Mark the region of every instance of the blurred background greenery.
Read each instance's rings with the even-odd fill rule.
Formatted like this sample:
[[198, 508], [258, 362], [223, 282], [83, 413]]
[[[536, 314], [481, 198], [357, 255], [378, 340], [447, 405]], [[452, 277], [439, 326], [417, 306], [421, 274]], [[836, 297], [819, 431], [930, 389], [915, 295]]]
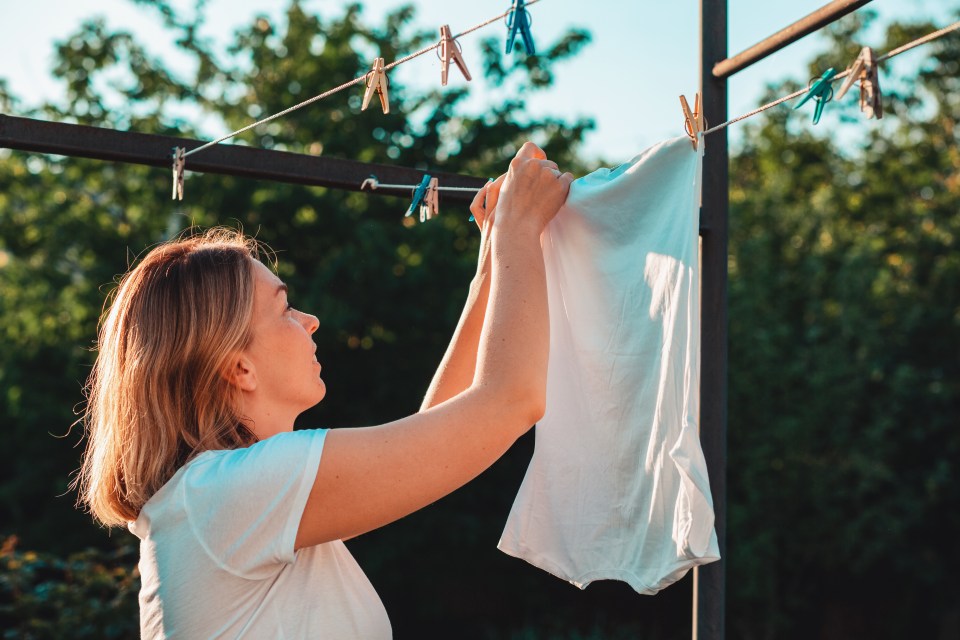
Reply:
[[[959, 570], [960, 500], [956, 462], [960, 456], [960, 151], [958, 147], [960, 36], [956, 33], [926, 46], [920, 73], [885, 86], [884, 126], [862, 120], [854, 98], [827, 106], [841, 119], [860, 122], [862, 135], [854, 144], [838, 144], [828, 130], [792, 127], [788, 108], [747, 120], [731, 161], [729, 426], [728, 635], [732, 638], [956, 638], [960, 632], [960, 588], [951, 577]], [[193, 225], [238, 225], [275, 247], [294, 304], [321, 317], [317, 339], [329, 397], [299, 421], [300, 426], [349, 426], [384, 422], [415, 411], [448, 339], [474, 268], [479, 237], [465, 207], [441, 202], [441, 216], [425, 225], [401, 224], [401, 199], [209, 175], [188, 175], [184, 203], [169, 204], [169, 173], [148, 168], [0, 150], [0, 418], [6, 442], [0, 453], [0, 629], [10, 638], [136, 638], [136, 539], [125, 531], [104, 532], [75, 509], [67, 485], [83, 448], [81, 428], [71, 428], [90, 366], [98, 316], [114, 281], [142, 250]], [[617, 583], [597, 583], [582, 592], [494, 548], [533, 447], [529, 435], [479, 481], [423, 511], [349, 543], [388, 607], [397, 638], [687, 638], [690, 634], [690, 578], [650, 598]], [[70, 104], [23, 108], [0, 81], [0, 112], [142, 132], [190, 136], [198, 131], [171, 107], [186, 104], [221, 115], [233, 129], [368, 70], [357, 43], [393, 60], [436, 39], [416, 26], [412, 9], [400, 8], [379, 25], [365, 24], [357, 4], [325, 19], [291, 3], [282, 25], [260, 17], [236, 34], [228, 65], [197, 34], [198, 15], [187, 20], [163, 0], [148, 0], [184, 55], [196, 60], [195, 75], [185, 80], [145, 52], [129, 34], [89, 20], [58, 47], [55, 70]], [[562, 166], [581, 175], [598, 162], [579, 153], [592, 121], [527, 117], [522, 94], [476, 117], [457, 111], [469, 89], [415, 90], [394, 82], [391, 114], [359, 110], [360, 94], [318, 104], [257, 128], [248, 142], [256, 146], [486, 176], [497, 175], [524, 139], [534, 139]], [[519, 78], [533, 93], [551, 86], [553, 65], [577, 54], [591, 36], [577, 29], [540, 46], [539, 56], [501, 56], [502, 37], [488, 39], [474, 91]], [[860, 12], [831, 27], [823, 54], [810, 61], [810, 75], [855, 57], [872, 13]], [[929, 23], [892, 23], [876, 50], [884, 51], [934, 29]], [[127, 98], [123, 108], [105, 107], [99, 84], [105, 77]], [[800, 86], [788, 79], [769, 88], [771, 98]]]

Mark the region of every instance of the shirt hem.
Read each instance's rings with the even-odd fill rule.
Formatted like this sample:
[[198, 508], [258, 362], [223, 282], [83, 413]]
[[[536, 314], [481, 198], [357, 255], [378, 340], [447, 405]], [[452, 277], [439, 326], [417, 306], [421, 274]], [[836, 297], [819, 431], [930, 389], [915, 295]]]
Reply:
[[662, 578], [652, 583], [644, 580], [631, 570], [612, 567], [593, 570], [581, 574], [573, 575], [552, 559], [541, 553], [536, 552], [521, 544], [509, 544], [501, 539], [497, 548], [508, 555], [525, 561], [532, 565], [572, 584], [582, 590], [595, 580], [618, 580], [626, 583], [640, 595], [654, 595], [684, 577], [691, 568], [720, 560], [719, 554], [705, 554], [699, 557], [683, 559], [664, 566], [661, 570]]

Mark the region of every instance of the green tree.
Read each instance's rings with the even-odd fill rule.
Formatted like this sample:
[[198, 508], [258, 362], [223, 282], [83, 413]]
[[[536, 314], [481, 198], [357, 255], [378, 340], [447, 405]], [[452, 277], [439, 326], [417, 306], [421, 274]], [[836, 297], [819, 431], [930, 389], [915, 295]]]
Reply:
[[[320, 345], [333, 392], [320, 414], [307, 417], [306, 423], [354, 424], [386, 419], [416, 408], [433, 363], [459, 310], [457, 291], [464, 290], [472, 273], [477, 237], [463, 206], [444, 205], [444, 215], [430, 224], [408, 228], [401, 224], [404, 203], [394, 198], [188, 173], [186, 201], [181, 205], [168, 201], [169, 171], [65, 158], [5, 153], [0, 175], [3, 298], [0, 302], [0, 327], [10, 348], [2, 364], [3, 412], [21, 447], [7, 449], [2, 500], [14, 516], [6, 525], [43, 547], [57, 544], [46, 534], [69, 508], [52, 509], [44, 497], [64, 493], [67, 470], [77, 461], [76, 437], [59, 442], [49, 437], [68, 430], [92, 356], [89, 350], [108, 284], [146, 247], [194, 225], [238, 224], [280, 250], [280, 268], [299, 304], [317, 312], [323, 323]], [[165, 2], [143, 2], [158, 10], [181, 47], [197, 59], [195, 77], [179, 78], [140, 47], [128, 32], [108, 32], [102, 20], [92, 19], [58, 46], [55, 74], [64, 81], [67, 108], [48, 104], [29, 115], [140, 132], [197, 136], [197, 130], [177, 114], [187, 107], [221, 117], [229, 128], [240, 128], [254, 117], [283, 110], [315, 90], [334, 86], [365, 72], [369, 61], [356, 50], [379, 51], [389, 59], [423, 46], [432, 36], [412, 29], [413, 10], [399, 8], [380, 29], [362, 24], [360, 5], [349, 5], [342, 16], [325, 21], [293, 2], [280, 26], [261, 16], [237, 35], [224, 63], [198, 35], [203, 15], [183, 22]], [[393, 82], [391, 115], [359, 111], [359, 91], [341, 94], [256, 129], [244, 142], [264, 147], [492, 176], [526, 137], [536, 138], [552, 154], [569, 164], [590, 121], [568, 123], [553, 119], [516, 122], [524, 106], [523, 96], [479, 116], [459, 115], [457, 108], [470, 88], [419, 94]], [[501, 60], [494, 40], [487, 42], [485, 64], [494, 83], [526, 75], [530, 91], [550, 85], [550, 65], [575, 53], [589, 38], [584, 32], [571, 32], [537, 58]], [[112, 91], [103, 89], [106, 76], [112, 77]]]
[[[945, 637], [960, 618], [960, 594], [950, 578], [960, 563], [952, 541], [960, 531], [956, 466], [960, 445], [960, 293], [958, 136], [960, 43], [956, 33], [912, 55], [930, 56], [914, 78], [882, 77], [887, 115], [880, 123], [860, 119], [853, 96], [829, 106], [817, 130], [784, 108], [752, 119], [731, 164], [730, 357], [729, 635], [736, 638]], [[193, 225], [240, 224], [280, 250], [280, 269], [297, 304], [320, 315], [319, 351], [331, 393], [302, 425], [341, 426], [381, 422], [415, 410], [457, 316], [474, 263], [477, 237], [464, 208], [444, 203], [440, 219], [408, 227], [400, 223], [401, 199], [205, 175], [188, 175], [185, 203], [169, 205], [169, 171], [0, 151], [0, 330], [5, 348], [0, 365], [0, 413], [8, 443], [0, 455], [1, 533], [18, 533], [26, 546], [66, 554], [88, 545], [122, 550], [89, 555], [79, 574], [44, 574], [37, 566], [61, 567], [56, 557], [6, 549], [0, 554], [0, 617], [26, 635], [58, 606], [74, 611], [78, 625], [131, 614], [130, 536], [122, 531], [108, 539], [72, 508], [67, 475], [79, 464], [78, 430], [64, 437], [92, 358], [92, 337], [110, 283], [142, 249]], [[400, 8], [376, 28], [365, 25], [359, 5], [324, 20], [293, 2], [280, 24], [259, 17], [237, 34], [228, 52], [215, 51], [202, 37], [202, 10], [186, 20], [162, 0], [143, 0], [196, 65], [189, 78], [174, 74], [127, 35], [92, 19], [59, 46], [55, 73], [64, 80], [65, 105], [40, 106], [29, 115], [121, 129], [199, 137], [195, 122], [218, 116], [230, 130], [364, 73], [376, 51], [391, 60], [436, 38], [415, 28], [413, 10]], [[493, 549], [531, 450], [528, 437], [483, 478], [428, 509], [350, 543], [391, 612], [398, 637], [433, 635], [485, 638], [680, 638], [689, 636], [689, 580], [647, 599], [616, 583], [593, 585], [583, 593]], [[525, 117], [524, 96], [552, 83], [551, 65], [573, 55], [589, 38], [575, 31], [533, 56], [501, 57], [499, 37], [485, 41], [484, 84], [424, 93], [391, 84], [392, 114], [359, 111], [360, 91], [344, 93], [246, 133], [242, 141], [255, 146], [493, 176], [524, 138], [533, 137], [564, 165], [582, 172], [577, 146], [591, 123]], [[811, 66], [811, 75], [853, 59], [866, 24], [856, 16], [833, 27], [827, 49]], [[478, 86], [505, 98], [481, 115], [462, 114], [463, 98]], [[881, 52], [931, 30], [931, 24], [891, 25], [877, 49]], [[0, 109], [25, 114], [0, 82]], [[852, 127], [861, 143], [842, 143], [828, 136]], [[80, 612], [83, 597], [114, 605]], [[99, 636], [125, 634], [122, 623]], [[778, 95], [799, 85], [787, 83], [771, 91]]]
[[[188, 173], [184, 203], [169, 204], [169, 171], [81, 160], [4, 152], [0, 175], [0, 287], [0, 329], [9, 348], [0, 367], [0, 411], [13, 446], [3, 448], [0, 504], [12, 517], [3, 521], [4, 533], [18, 533], [25, 547], [66, 553], [86, 545], [123, 546], [133, 539], [122, 531], [109, 540], [74, 509], [66, 483], [80, 456], [79, 429], [62, 438], [82, 397], [79, 391], [94, 356], [90, 349], [100, 311], [113, 281], [143, 249], [192, 225], [238, 224], [279, 250], [279, 273], [290, 284], [292, 301], [320, 316], [319, 351], [330, 393], [320, 407], [302, 417], [301, 426], [343, 426], [383, 422], [415, 411], [452, 330], [475, 265], [478, 235], [465, 207], [442, 202], [441, 216], [425, 225], [403, 225], [401, 198]], [[278, 24], [259, 16], [237, 33], [228, 51], [216, 51], [202, 37], [202, 11], [187, 20], [162, 0], [146, 1], [196, 66], [188, 78], [172, 72], [127, 33], [108, 30], [102, 20], [91, 19], [58, 46], [55, 73], [64, 81], [65, 105], [45, 105], [27, 115], [125, 130], [200, 137], [194, 123], [213, 115], [232, 130], [366, 72], [375, 53], [392, 60], [435, 40], [436, 35], [415, 29], [412, 9], [400, 8], [376, 28], [364, 23], [360, 5], [348, 5], [340, 16], [321, 19], [294, 1]], [[624, 586], [598, 587], [587, 596], [497, 551], [494, 546], [531, 452], [529, 438], [480, 482], [401, 522], [350, 543], [387, 605], [399, 638], [433, 630], [464, 637], [557, 628], [556, 636], [600, 633], [618, 626], [628, 635], [636, 617], [635, 594]], [[525, 97], [552, 84], [551, 66], [575, 54], [590, 38], [574, 30], [532, 56], [501, 56], [502, 35], [484, 41], [483, 79], [462, 87], [421, 93], [392, 82], [390, 115], [358, 109], [362, 90], [343, 93], [255, 129], [238, 142], [261, 147], [489, 176], [496, 175], [525, 139], [534, 139], [564, 167], [583, 173], [577, 149], [591, 122], [528, 117]], [[479, 87], [506, 98], [480, 114], [462, 113], [463, 98]], [[556, 620], [556, 603], [565, 601], [563, 618]]]
[[6, 638], [25, 638], [33, 640], [59, 640], [63, 638], [98, 640], [139, 637], [138, 602], [139, 576], [135, 569], [136, 549], [132, 547], [110, 552], [93, 549], [72, 553], [65, 559], [53, 554], [16, 550], [16, 537], [10, 537], [0, 547], [0, 625]]
[[[960, 497], [955, 463], [960, 449], [960, 255], [956, 239], [960, 233], [960, 156], [957, 144], [960, 34], [955, 33], [926, 47], [917, 77], [882, 76], [887, 116], [880, 122], [863, 120], [853, 96], [828, 106], [817, 130], [795, 124], [797, 116], [782, 108], [746, 125], [746, 137], [731, 166], [730, 346], [730, 538], [731, 632], [741, 638], [877, 637], [944, 637], [960, 614], [960, 591], [950, 577], [960, 565], [953, 540], [960, 531]], [[841, 21], [831, 30], [828, 50], [811, 64], [811, 76], [856, 57], [868, 16]], [[930, 24], [892, 25], [876, 48], [880, 53], [935, 29]], [[853, 122], [859, 143], [844, 145], [833, 140], [846, 130], [842, 122]], [[795, 87], [789, 84], [772, 91], [779, 96]]]

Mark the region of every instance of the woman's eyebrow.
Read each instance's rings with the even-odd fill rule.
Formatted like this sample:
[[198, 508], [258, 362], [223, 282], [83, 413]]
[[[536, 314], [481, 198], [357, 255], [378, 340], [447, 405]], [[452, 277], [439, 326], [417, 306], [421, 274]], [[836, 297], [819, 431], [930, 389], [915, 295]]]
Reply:
[[275, 296], [280, 294], [278, 293], [282, 292], [287, 293], [288, 291], [288, 286], [285, 284], [281, 283], [277, 288], [276, 293], [275, 291]]

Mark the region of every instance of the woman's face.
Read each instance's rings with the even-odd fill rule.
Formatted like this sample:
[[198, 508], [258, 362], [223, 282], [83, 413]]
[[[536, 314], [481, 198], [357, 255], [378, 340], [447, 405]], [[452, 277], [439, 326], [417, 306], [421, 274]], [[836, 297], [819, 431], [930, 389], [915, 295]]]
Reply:
[[293, 417], [320, 402], [325, 395], [326, 387], [320, 376], [321, 367], [316, 356], [317, 347], [311, 336], [319, 326], [317, 317], [294, 309], [288, 302], [286, 285], [261, 262], [253, 260], [255, 285], [251, 343], [244, 352], [253, 364], [256, 378], [256, 392], [260, 404], [278, 418], [292, 412]]

